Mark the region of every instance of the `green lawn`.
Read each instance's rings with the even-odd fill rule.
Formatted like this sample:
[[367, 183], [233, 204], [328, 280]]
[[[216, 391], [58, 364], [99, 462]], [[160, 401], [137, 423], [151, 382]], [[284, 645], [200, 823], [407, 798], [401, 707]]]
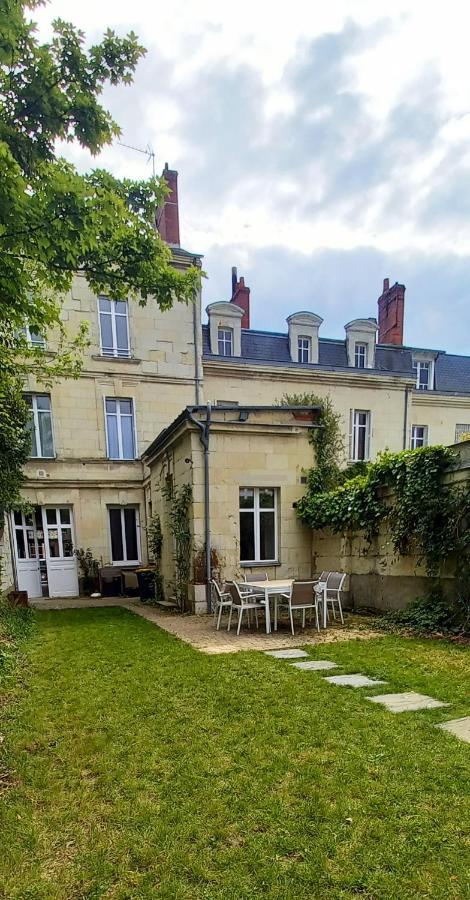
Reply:
[[323, 682], [319, 673], [297, 671], [286, 663], [254, 652], [210, 657], [196, 651], [122, 609], [38, 613], [16, 699], [3, 708], [3, 752], [11, 783], [0, 800], [0, 896], [8, 898], [169, 898], [358, 898], [465, 898], [469, 892], [470, 746], [432, 727], [433, 723], [470, 713], [469, 651], [443, 643], [386, 636], [370, 641], [331, 644], [308, 649], [312, 657], [331, 659], [352, 670], [388, 679], [387, 690], [414, 689], [453, 703], [451, 708], [395, 715], [363, 699], [369, 691], [335, 687]]

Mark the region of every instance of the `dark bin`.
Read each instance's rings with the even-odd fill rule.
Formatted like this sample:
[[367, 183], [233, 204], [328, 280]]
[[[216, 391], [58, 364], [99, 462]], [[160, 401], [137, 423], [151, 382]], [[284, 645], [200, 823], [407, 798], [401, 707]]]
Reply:
[[142, 568], [136, 570], [139, 587], [139, 593], [141, 601], [144, 602], [155, 600], [155, 571], [151, 568]]

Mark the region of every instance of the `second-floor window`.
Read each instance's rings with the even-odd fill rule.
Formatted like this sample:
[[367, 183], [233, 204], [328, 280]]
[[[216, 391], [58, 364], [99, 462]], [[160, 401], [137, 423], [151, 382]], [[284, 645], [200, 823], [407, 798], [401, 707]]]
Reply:
[[232, 329], [228, 328], [218, 328], [218, 351], [219, 355], [224, 356], [233, 356], [233, 333]]
[[427, 446], [428, 440], [428, 430], [427, 426], [419, 425], [413, 425], [411, 431], [411, 449], [415, 449]]
[[455, 443], [462, 441], [470, 440], [470, 424], [459, 423], [461, 424], [456, 424], [455, 429]]
[[102, 296], [98, 298], [99, 310], [101, 351], [103, 355], [124, 358], [129, 358], [130, 354], [128, 318], [128, 306], [127, 301], [115, 301]]
[[55, 454], [54, 449], [51, 406], [50, 396], [43, 394], [27, 394], [25, 399], [30, 409], [30, 421], [29, 426], [31, 434], [32, 443], [31, 448], [31, 457], [42, 458], [53, 458]]
[[135, 423], [133, 399], [125, 398], [105, 398], [107, 449], [108, 459], [136, 459]]
[[351, 410], [352, 429], [350, 447], [350, 458], [354, 461], [368, 461], [370, 456], [371, 411], [363, 410]]
[[366, 368], [367, 364], [367, 345], [363, 343], [355, 343], [355, 367], [360, 368]]
[[36, 331], [32, 329], [28, 325], [23, 328], [23, 333], [25, 334], [28, 344], [35, 348], [41, 349], [45, 349], [45, 339], [43, 335]]
[[413, 359], [413, 371], [416, 377], [416, 388], [419, 390], [428, 390], [432, 388], [431, 379], [432, 381], [432, 363], [428, 361]]
[[311, 342], [309, 337], [298, 336], [298, 362], [301, 363], [308, 364], [310, 361], [310, 354]]

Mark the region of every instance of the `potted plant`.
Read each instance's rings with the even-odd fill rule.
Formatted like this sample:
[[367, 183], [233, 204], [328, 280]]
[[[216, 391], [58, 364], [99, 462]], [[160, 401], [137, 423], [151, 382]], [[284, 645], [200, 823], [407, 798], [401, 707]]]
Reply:
[[79, 548], [74, 551], [77, 558], [80, 571], [79, 582], [79, 590], [80, 594], [90, 595], [99, 591], [99, 577], [98, 573], [99, 567], [99, 561], [94, 558], [92, 550], [89, 546], [87, 549]]
[[[207, 599], [206, 586], [207, 582], [206, 573], [206, 556], [204, 546], [196, 547], [193, 558], [192, 576], [192, 581], [190, 585], [190, 599], [191, 611], [197, 615], [203, 615], [207, 613]], [[212, 547], [211, 552], [210, 566], [211, 570], [211, 580], [220, 581], [221, 565], [218, 553], [216, 549]]]

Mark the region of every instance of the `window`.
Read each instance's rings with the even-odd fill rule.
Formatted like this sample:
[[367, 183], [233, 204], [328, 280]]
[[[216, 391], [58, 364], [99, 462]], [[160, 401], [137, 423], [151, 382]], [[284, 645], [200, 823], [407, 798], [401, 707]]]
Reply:
[[137, 508], [128, 506], [120, 507], [108, 507], [111, 550], [111, 555], [113, 564], [119, 563], [136, 564], [140, 561], [140, 550], [138, 534], [138, 512]]
[[125, 358], [130, 358], [128, 319], [128, 306], [127, 301], [115, 301], [105, 297], [98, 297], [99, 311], [101, 349], [102, 355]]
[[71, 515], [71, 511], [69, 507], [59, 508], [52, 508], [46, 507], [45, 511], [46, 519], [46, 536], [48, 543], [49, 558], [62, 558], [73, 557], [73, 541]]
[[240, 553], [240, 562], [264, 562], [277, 560], [278, 555], [277, 542], [277, 488], [252, 488], [244, 487], [239, 490]]
[[470, 424], [456, 424], [455, 429], [455, 443], [466, 440], [470, 440]]
[[310, 337], [306, 337], [298, 336], [298, 363], [308, 364], [310, 361], [311, 353], [310, 355], [311, 341]]
[[363, 343], [355, 343], [355, 367], [363, 369], [367, 367], [367, 345]]
[[115, 459], [135, 459], [136, 455], [135, 425], [133, 403], [133, 399], [105, 398], [107, 449], [108, 458]]
[[218, 328], [218, 354], [222, 356], [233, 356], [233, 333], [232, 329], [226, 328]]
[[32, 330], [29, 326], [25, 326], [22, 330], [26, 337], [28, 344], [35, 348], [41, 349], [45, 348], [45, 337], [38, 332]]
[[29, 427], [31, 434], [32, 442], [30, 457], [51, 458], [55, 456], [54, 448], [52, 424], [51, 403], [48, 395], [35, 394], [25, 395], [25, 399], [30, 408], [30, 418]]
[[428, 440], [428, 427], [421, 425], [413, 425], [411, 431], [411, 449], [415, 449], [427, 446]]
[[433, 365], [431, 361], [426, 361], [420, 360], [413, 358], [413, 371], [416, 377], [416, 388], [419, 390], [428, 390], [432, 388], [432, 383]]
[[351, 410], [352, 427], [350, 455], [352, 461], [362, 461], [370, 459], [370, 419], [370, 411], [360, 410]]

